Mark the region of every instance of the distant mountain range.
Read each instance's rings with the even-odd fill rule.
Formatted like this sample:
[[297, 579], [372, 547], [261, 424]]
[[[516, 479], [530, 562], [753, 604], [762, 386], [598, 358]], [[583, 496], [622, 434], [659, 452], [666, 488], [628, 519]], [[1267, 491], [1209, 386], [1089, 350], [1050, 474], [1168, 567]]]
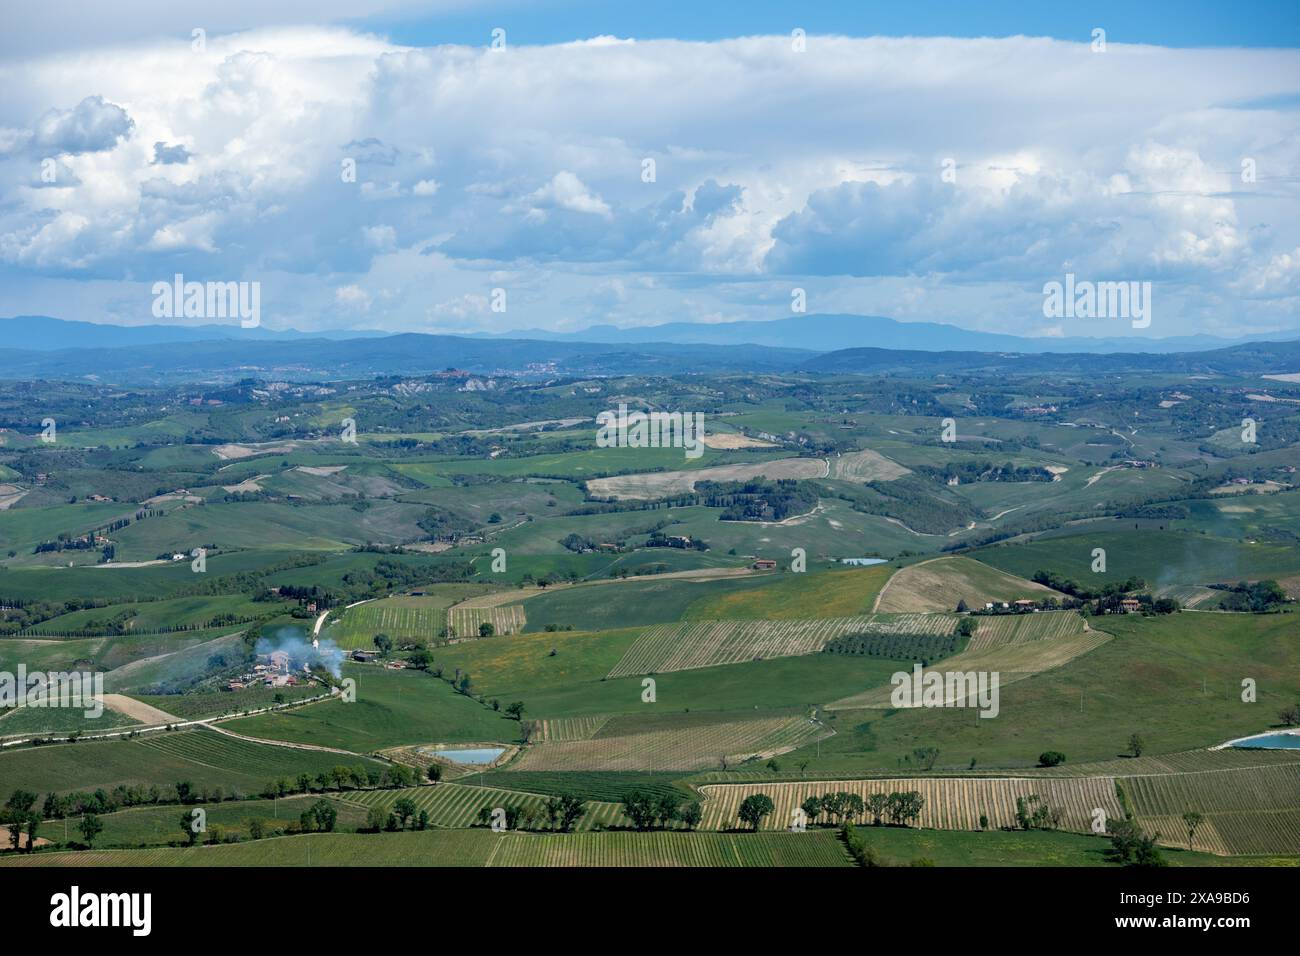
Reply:
[[597, 343], [546, 342], [405, 333], [387, 336], [336, 341], [314, 338], [195, 341], [142, 344], [111, 348], [68, 348], [52, 351], [0, 349], [0, 378], [82, 380], [129, 385], [226, 382], [249, 378], [301, 381], [364, 378], [385, 375], [413, 376], [454, 368], [481, 374], [584, 375], [653, 374], [671, 375], [692, 372], [784, 372], [815, 356], [815, 352], [742, 345], [724, 348], [706, 345], [652, 344], [637, 346]]
[[280, 341], [306, 339], [352, 339], [362, 337], [384, 337], [390, 333], [370, 331], [327, 331], [306, 333], [291, 329], [273, 330], [262, 327], [245, 329], [236, 324], [208, 324], [192, 326], [162, 325], [125, 326], [29, 315], [0, 319], [0, 345], [6, 348], [39, 351], [53, 351], [74, 348], [114, 348], [130, 346], [227, 340], [232, 341]]
[[[1122, 334], [1099, 338], [1082, 337], [1038, 338], [969, 330], [937, 322], [902, 322], [888, 317], [844, 314], [808, 314], [773, 320], [714, 323], [676, 322], [628, 329], [602, 324], [566, 334], [537, 329], [499, 333], [475, 333], [462, 336], [469, 339], [522, 340], [609, 345], [642, 345], [656, 343], [729, 346], [746, 345], [825, 352], [848, 348], [880, 348], [897, 350], [1056, 353], [1164, 353], [1212, 350], [1253, 341], [1300, 340], [1300, 333], [1252, 336], [1230, 339], [1199, 335], [1158, 338]], [[237, 324], [123, 326], [38, 316], [19, 316], [0, 320], [0, 344], [7, 348], [41, 351], [217, 341], [231, 342], [374, 339], [393, 337], [393, 333], [370, 330], [303, 331], [242, 328]]]
[[[885, 317], [849, 314], [808, 314], [773, 320], [714, 323], [679, 322], [632, 328], [598, 325], [567, 334], [541, 330], [523, 330], [509, 333], [509, 337], [541, 340], [622, 343], [670, 342], [698, 344], [730, 345], [738, 343], [826, 351], [858, 347], [929, 351], [944, 350], [1033, 353], [1056, 352], [1131, 353], [1135, 352], [1166, 353], [1218, 349], [1250, 341], [1300, 339], [1300, 332], [1227, 339], [1204, 335], [1157, 338], [1123, 334], [1100, 338], [1085, 337], [1035, 338], [968, 330], [953, 325], [931, 322], [903, 322]], [[1112, 327], [1127, 329], [1122, 323]]]
[[[744, 373], [891, 374], [922, 376], [979, 369], [1018, 373], [1135, 371], [1246, 374], [1300, 371], [1300, 340], [1244, 343], [1226, 348], [1161, 352], [1036, 352], [999, 348], [969, 349], [950, 326], [932, 326], [946, 331], [942, 349], [888, 348], [884, 334], [872, 346], [825, 350], [736, 343], [598, 342], [569, 340], [457, 336], [410, 333], [331, 338], [298, 333], [224, 327], [174, 328], [165, 326], [123, 327], [63, 322], [45, 316], [0, 320], [0, 343], [28, 342], [35, 335], [42, 347], [0, 348], [0, 378], [89, 380], [120, 385], [223, 383], [246, 378], [299, 381], [368, 378], [380, 375], [414, 376], [455, 368], [482, 375], [597, 376], [632, 374]], [[769, 323], [736, 323], [754, 327], [815, 320], [824, 330], [842, 322], [878, 321], [894, 326], [907, 324], [842, 316], [817, 316]], [[990, 336], [1021, 345], [1024, 341], [1011, 336]], [[221, 337], [201, 339], [217, 328]], [[810, 335], [808, 345], [826, 340]]]
[[949, 351], [927, 352], [873, 348], [845, 349], [818, 355], [800, 364], [799, 370], [819, 374], [884, 374], [917, 375], [971, 371], [1004, 371], [1008, 373], [1099, 372], [1201, 373], [1233, 375], [1251, 375], [1300, 371], [1300, 341], [1249, 343], [1215, 350], [1168, 353], [1026, 353]]

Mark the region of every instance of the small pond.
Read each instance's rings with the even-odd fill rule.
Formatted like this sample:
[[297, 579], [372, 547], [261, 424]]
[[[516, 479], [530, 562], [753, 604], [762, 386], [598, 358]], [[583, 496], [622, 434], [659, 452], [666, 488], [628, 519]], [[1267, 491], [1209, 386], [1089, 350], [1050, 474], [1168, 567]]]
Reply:
[[422, 748], [423, 752], [438, 756], [456, 763], [476, 765], [483, 765], [490, 764], [504, 753], [505, 748], [499, 747], [488, 747], [484, 748], [468, 748], [464, 749], [442, 748]]
[[868, 566], [887, 563], [887, 559], [870, 557], [863, 557], [861, 558], [845, 558], [841, 559], [841, 564], [856, 566]]
[[1243, 739], [1233, 742], [1231, 746], [1235, 748], [1262, 749], [1300, 749], [1300, 734], [1292, 733], [1271, 733]]

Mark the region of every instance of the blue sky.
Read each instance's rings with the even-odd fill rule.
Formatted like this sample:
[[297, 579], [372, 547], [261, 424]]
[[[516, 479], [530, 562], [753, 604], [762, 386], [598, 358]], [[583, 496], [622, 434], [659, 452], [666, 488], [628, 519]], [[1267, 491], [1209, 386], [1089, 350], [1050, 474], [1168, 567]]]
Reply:
[[[181, 0], [94, 5], [51, 0], [6, 11], [12, 27], [0, 39], [0, 311], [135, 324], [152, 322], [150, 287], [160, 280], [259, 281], [267, 326], [467, 332], [786, 318], [799, 289], [809, 312], [879, 315], [1040, 337], [1213, 334], [1225, 337], [1300, 331], [1300, 71], [1296, 3], [1062, 4], [932, 3], [781, 5], [520, 3], [467, 0]], [[1043, 287], [1071, 273], [1084, 280], [1152, 283], [1151, 326], [1045, 316]], [[488, 49], [495, 27], [507, 31], [504, 50]]]
[[712, 3], [695, 0], [662, 0], [652, 3], [617, 3], [606, 0], [572, 0], [550, 3], [496, 3], [473, 9], [410, 18], [379, 15], [355, 22], [386, 31], [396, 41], [421, 46], [442, 43], [480, 43], [497, 25], [507, 29], [512, 41], [522, 43], [556, 43], [599, 34], [712, 41], [747, 34], [779, 34], [798, 26], [812, 33], [838, 33], [848, 35], [995, 37], [1026, 35], [1072, 40], [1090, 36], [1093, 27], [1103, 27], [1112, 41], [1180, 47], [1195, 46], [1295, 47], [1300, 44], [1300, 4], [1292, 0], [1250, 0], [1238, 3], [1221, 0], [1111, 0], [1107, 2], [1012, 2], [1005, 0], [869, 0], [791, 4], [788, 0], [750, 0], [744, 3]]

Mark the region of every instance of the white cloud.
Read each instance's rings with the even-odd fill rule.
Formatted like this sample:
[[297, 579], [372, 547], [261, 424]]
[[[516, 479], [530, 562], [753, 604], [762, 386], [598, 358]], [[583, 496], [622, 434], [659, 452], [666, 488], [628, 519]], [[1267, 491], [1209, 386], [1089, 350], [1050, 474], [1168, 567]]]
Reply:
[[[111, 315], [122, 316], [137, 277], [185, 272], [285, 284], [277, 321], [302, 327], [332, 321], [328, 305], [356, 307], [377, 327], [513, 328], [604, 321], [774, 317], [787, 313], [792, 280], [810, 289], [810, 310], [866, 311], [1033, 333], [1042, 325], [1034, 300], [1044, 281], [1065, 272], [1160, 282], [1167, 333], [1295, 328], [1300, 212], [1294, 174], [1300, 163], [1294, 111], [1226, 107], [1291, 91], [1300, 72], [1300, 52], [1238, 49], [1171, 50], [1110, 44], [1105, 58], [1059, 41], [810, 37], [807, 55], [791, 55], [787, 36], [711, 42], [594, 40], [546, 47], [408, 49], [342, 28], [267, 27], [224, 36], [214, 19], [204, 52], [191, 51], [186, 29], [167, 39], [0, 62], [0, 255], [9, 286], [89, 283]], [[510, 313], [485, 309], [494, 269], [510, 276]], [[39, 188], [39, 157], [60, 151], [59, 188]], [[1239, 181], [1245, 155], [1260, 165], [1258, 185]], [[956, 160], [955, 184], [939, 175], [947, 157]], [[641, 179], [646, 157], [656, 159], [656, 182]], [[355, 182], [341, 175], [347, 160], [355, 162]]]
[[580, 213], [596, 215], [609, 219], [611, 215], [610, 207], [598, 196], [592, 193], [575, 174], [567, 171], [561, 171], [554, 176], [551, 181], [527, 197], [526, 202], [529, 207], [529, 213], [535, 215], [548, 209], [558, 208]]

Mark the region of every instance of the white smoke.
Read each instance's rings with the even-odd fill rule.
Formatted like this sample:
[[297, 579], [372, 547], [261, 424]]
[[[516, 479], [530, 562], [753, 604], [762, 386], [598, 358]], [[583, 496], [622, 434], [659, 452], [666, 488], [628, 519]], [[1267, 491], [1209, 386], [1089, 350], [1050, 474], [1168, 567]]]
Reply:
[[268, 655], [278, 650], [289, 654], [291, 671], [300, 670], [304, 664], [314, 667], [321, 666], [336, 678], [341, 678], [341, 667], [346, 655], [344, 650], [331, 640], [320, 638], [315, 646], [312, 641], [305, 639], [301, 631], [291, 627], [281, 627], [270, 637], [263, 637], [258, 640], [255, 650], [258, 655]]

